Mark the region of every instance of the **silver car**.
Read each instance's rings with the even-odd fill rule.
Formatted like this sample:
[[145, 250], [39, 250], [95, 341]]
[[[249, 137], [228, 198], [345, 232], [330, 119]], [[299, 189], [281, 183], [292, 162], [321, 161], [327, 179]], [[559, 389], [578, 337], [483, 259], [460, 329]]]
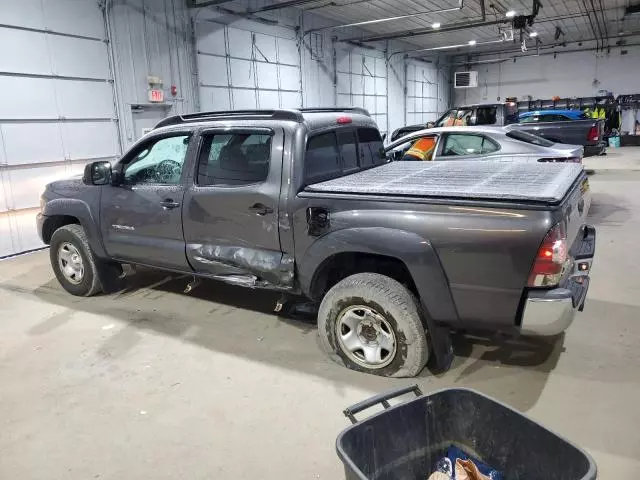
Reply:
[[488, 160], [530, 162], [568, 162], [581, 163], [584, 152], [583, 146], [554, 143], [546, 139], [512, 127], [467, 126], [465, 127], [444, 127], [427, 129], [414, 132], [400, 138], [388, 145], [384, 151], [394, 160]]

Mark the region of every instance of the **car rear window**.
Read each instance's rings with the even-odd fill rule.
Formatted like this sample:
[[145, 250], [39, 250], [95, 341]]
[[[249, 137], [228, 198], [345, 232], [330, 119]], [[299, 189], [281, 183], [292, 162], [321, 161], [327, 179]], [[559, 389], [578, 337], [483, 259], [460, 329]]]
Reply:
[[506, 133], [508, 137], [527, 143], [545, 147], [550, 147], [555, 144], [548, 140], [536, 135], [526, 132], [517, 130], [513, 130]]

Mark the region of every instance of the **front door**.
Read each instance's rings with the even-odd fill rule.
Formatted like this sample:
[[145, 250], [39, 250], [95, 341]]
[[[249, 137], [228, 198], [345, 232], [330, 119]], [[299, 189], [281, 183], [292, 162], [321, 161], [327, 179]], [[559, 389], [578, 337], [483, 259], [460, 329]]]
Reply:
[[183, 180], [184, 166], [191, 138], [188, 133], [175, 133], [168, 135], [151, 137], [128, 153], [116, 167], [116, 184], [103, 187], [101, 194], [101, 231], [106, 250], [110, 257], [130, 262], [184, 270], [190, 269], [185, 254], [185, 244], [182, 227], [182, 207], [185, 189]]
[[292, 279], [293, 263], [287, 264], [280, 247], [278, 215], [283, 157], [283, 129], [249, 127], [206, 131], [202, 134], [195, 176], [185, 195], [183, 214], [187, 256], [195, 271], [215, 275], [251, 275], [270, 284], [287, 285]]

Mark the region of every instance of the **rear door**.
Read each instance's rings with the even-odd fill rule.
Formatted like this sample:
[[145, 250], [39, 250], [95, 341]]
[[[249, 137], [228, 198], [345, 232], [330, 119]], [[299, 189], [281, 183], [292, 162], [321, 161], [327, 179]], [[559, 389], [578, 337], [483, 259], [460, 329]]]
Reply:
[[278, 213], [284, 145], [284, 133], [282, 128], [247, 127], [239, 128], [206, 130], [201, 135], [193, 181], [189, 183], [184, 200], [183, 220], [187, 257], [191, 265], [197, 272], [215, 275], [253, 275], [270, 283], [282, 283], [280, 273], [282, 258], [279, 236]]

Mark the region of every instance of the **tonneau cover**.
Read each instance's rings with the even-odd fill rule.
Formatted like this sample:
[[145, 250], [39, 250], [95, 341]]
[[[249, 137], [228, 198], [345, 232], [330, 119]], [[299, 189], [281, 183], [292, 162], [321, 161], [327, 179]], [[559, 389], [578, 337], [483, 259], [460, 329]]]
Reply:
[[439, 197], [454, 198], [498, 199], [552, 203], [560, 202], [584, 169], [578, 164], [556, 163], [525, 163], [475, 160], [477, 161], [452, 161], [430, 162], [396, 161], [374, 168], [331, 180], [307, 186], [305, 190], [312, 192]]

